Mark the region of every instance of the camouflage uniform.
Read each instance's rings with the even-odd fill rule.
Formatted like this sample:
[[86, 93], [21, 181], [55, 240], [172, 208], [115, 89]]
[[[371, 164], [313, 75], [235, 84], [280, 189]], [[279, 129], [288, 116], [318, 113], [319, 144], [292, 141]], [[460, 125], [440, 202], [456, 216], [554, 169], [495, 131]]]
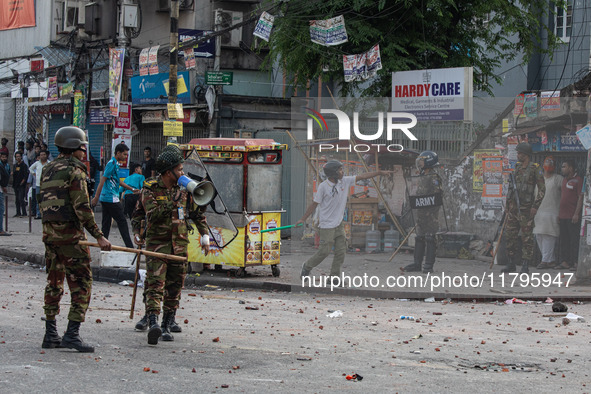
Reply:
[[[425, 263], [423, 267], [423, 271], [432, 271], [435, 262], [436, 252], [436, 233], [440, 230], [438, 219], [442, 206], [434, 206], [417, 209], [414, 211], [416, 222], [416, 233], [414, 255], [414, 264], [418, 266], [422, 265], [423, 257], [425, 257]], [[419, 175], [417, 192], [417, 196], [432, 195], [438, 193], [442, 193], [441, 187], [442, 181], [437, 173]]]
[[[527, 167], [523, 167], [520, 161], [517, 163], [515, 171], [513, 175], [514, 177], [520, 204], [519, 210], [513, 196], [507, 202], [508, 217], [505, 231], [506, 233], [508, 255], [514, 261], [515, 256], [519, 255], [519, 249], [522, 248], [522, 260], [531, 261], [533, 253], [533, 231], [534, 217], [530, 212], [532, 208], [538, 209], [545, 194], [545, 182], [543, 174], [543, 169], [536, 163], [530, 162]], [[537, 195], [534, 196], [536, 185], [538, 189]], [[521, 244], [519, 241], [519, 233], [521, 229]]]
[[43, 215], [43, 239], [46, 249], [46, 269], [48, 276], [45, 292], [45, 314], [51, 321], [60, 311], [59, 304], [64, 291], [63, 284], [66, 277], [71, 295], [71, 304], [68, 320], [83, 323], [90, 300], [92, 283], [92, 272], [90, 266], [90, 253], [88, 247], [79, 245], [78, 241], [87, 239], [84, 231], [85, 227], [93, 237], [98, 238], [103, 235], [96, 223], [90, 206], [86, 180], [87, 176], [86, 167], [82, 162], [72, 156], [68, 158], [60, 154], [56, 160], [47, 164], [43, 169], [42, 174], [39, 206]]
[[[195, 223], [198, 230], [201, 234], [207, 234], [208, 230], [203, 213], [205, 207], [194, 208], [192, 195], [183, 190], [176, 184], [170, 189], [166, 188], [160, 176], [145, 180], [141, 195], [132, 218], [132, 225], [134, 234], [139, 234], [142, 219], [146, 218], [146, 250], [180, 256], [187, 256], [189, 226], [187, 222], [189, 218]], [[146, 314], [159, 314], [162, 301], [164, 313], [174, 313], [178, 307], [182, 289], [187, 270], [187, 263], [168, 261], [148, 256], [147, 263], [147, 273], [145, 286], [146, 306]]]

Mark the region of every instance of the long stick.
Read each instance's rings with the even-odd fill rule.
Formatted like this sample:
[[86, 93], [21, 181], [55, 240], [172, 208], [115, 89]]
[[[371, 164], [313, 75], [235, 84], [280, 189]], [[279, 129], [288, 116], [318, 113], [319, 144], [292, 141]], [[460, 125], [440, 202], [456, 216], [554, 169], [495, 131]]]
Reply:
[[508, 222], [509, 214], [507, 214], [506, 216], [505, 214], [505, 219], [502, 227], [500, 233], [497, 243], [496, 247], [492, 256], [492, 260], [490, 266], [489, 265], [489, 270], [493, 268], [495, 259], [499, 248], [501, 243], [502, 236], [507, 223]]
[[396, 250], [389, 259], [388, 261], [390, 262], [397, 254], [401, 248], [406, 242], [410, 236], [415, 230], [416, 228], [416, 224], [408, 233], [404, 239], [402, 241]]
[[315, 166], [309, 157], [303, 149], [290, 131], [291, 130], [287, 129], [285, 130], [294, 143], [295, 147], [301, 152], [308, 164], [313, 170], [315, 172], [317, 172]]
[[[141, 254], [162, 259], [169, 260], [184, 262], [187, 262], [187, 257], [173, 255], [155, 252], [143, 250], [124, 247], [112, 245], [111, 248], [114, 250], [126, 252], [131, 253]], [[95, 243], [87, 241], [79, 241], [79, 244], [85, 246], [100, 247], [98, 243]]]
[[[130, 312], [130, 319], [133, 319], [137, 290], [139, 273], [141, 257], [141, 253], [137, 253], [135, 257], [134, 258], [136, 265], [135, 273], [133, 290], [132, 297]], [[141, 245], [137, 248], [141, 250]]]
[[296, 224], [283, 226], [275, 228], [262, 230], [259, 232], [262, 233], [268, 232], [281, 230], [290, 228], [302, 226], [303, 224], [303, 223], [298, 225]]
[[[141, 260], [141, 254], [137, 253], [133, 260], [137, 263], [136, 264], [133, 291], [132, 297], [132, 301], [130, 311], [130, 319], [133, 319], [133, 313], [134, 315], [136, 297], [138, 284], [139, 272]], [[146, 228], [145, 224], [145, 220], [141, 220], [140, 229], [140, 238], [144, 239], [143, 238]], [[139, 251], [143, 248], [141, 243], [138, 247]]]

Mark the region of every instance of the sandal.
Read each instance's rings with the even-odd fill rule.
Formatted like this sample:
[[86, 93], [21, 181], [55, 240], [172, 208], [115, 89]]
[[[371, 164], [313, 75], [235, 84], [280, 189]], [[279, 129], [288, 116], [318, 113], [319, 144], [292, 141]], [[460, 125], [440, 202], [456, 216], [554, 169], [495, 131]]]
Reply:
[[570, 267], [570, 266], [567, 262], [563, 262], [563, 263], [557, 265], [552, 268], [559, 270], [562, 269], [569, 269]]
[[539, 269], [549, 269], [554, 267], [556, 263], [552, 262], [542, 262], [541, 264], [536, 267]]
[[1, 233], [0, 231], [0, 236], [10, 236], [13, 234], [3, 231]]

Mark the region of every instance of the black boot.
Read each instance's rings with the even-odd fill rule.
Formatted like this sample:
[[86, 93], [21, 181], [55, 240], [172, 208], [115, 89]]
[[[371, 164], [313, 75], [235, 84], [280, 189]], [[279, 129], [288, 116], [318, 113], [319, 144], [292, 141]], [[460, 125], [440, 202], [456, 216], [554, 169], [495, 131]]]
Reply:
[[42, 345], [42, 348], [60, 348], [62, 339], [58, 334], [56, 324], [56, 320], [46, 320], [46, 328], [44, 337]]
[[148, 343], [149, 344], [153, 345], [157, 345], [159, 339], [162, 334], [162, 332], [161, 328], [158, 324], [157, 315], [153, 314], [150, 314], [148, 318], [149, 320]]
[[142, 331], [146, 331], [149, 325], [148, 316], [146, 313], [141, 319], [141, 320], [136, 323], [135, 328], [137, 330]]
[[174, 341], [174, 338], [170, 331], [170, 324], [174, 315], [170, 312], [167, 312], [163, 315], [161, 327], [162, 331], [162, 340], [165, 341]]
[[416, 236], [415, 241], [415, 246], [413, 255], [414, 261], [413, 263], [408, 265], [404, 267], [404, 271], [409, 272], [420, 272], [425, 251], [425, 236]]
[[75, 349], [79, 351], [79, 352], [90, 353], [94, 352], [94, 347], [83, 342], [79, 335], [80, 322], [73, 321], [69, 320], [67, 330], [63, 338], [62, 337], [61, 347], [66, 348]]
[[529, 272], [529, 268], [530, 260], [526, 259], [523, 259], [522, 262], [522, 266], [520, 272], [520, 274], [524, 274], [522, 273], [528, 274]]
[[172, 316], [171, 321], [169, 325], [170, 331], [176, 333], [181, 333], [182, 331], [182, 329], [175, 320], [175, 317], [176, 311], [172, 313]]
[[425, 263], [424, 263], [422, 271], [424, 273], [432, 273], [435, 262], [436, 252], [436, 244], [435, 237], [430, 235], [425, 237], [426, 249]]
[[516, 271], [516, 265], [512, 256], [509, 256], [508, 261], [509, 259], [508, 265], [507, 263], [506, 267], [501, 270], [502, 273], [511, 273]]

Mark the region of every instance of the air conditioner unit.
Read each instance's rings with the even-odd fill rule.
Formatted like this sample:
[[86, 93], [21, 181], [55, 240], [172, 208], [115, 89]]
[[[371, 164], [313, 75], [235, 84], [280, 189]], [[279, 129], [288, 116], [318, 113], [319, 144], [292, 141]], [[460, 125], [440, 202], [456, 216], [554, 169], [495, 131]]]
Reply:
[[[220, 30], [224, 30], [242, 22], [243, 20], [243, 12], [222, 10], [218, 12], [220, 12]], [[240, 42], [242, 39], [242, 25], [241, 27], [235, 28], [225, 32], [221, 36], [221, 45], [225, 46], [238, 47]]]
[[[179, 3], [179, 11], [192, 10], [194, 4], [194, 0], [180, 0]], [[170, 0], [159, 0], [158, 5], [157, 11], [162, 12], [169, 12], [170, 10]]]

